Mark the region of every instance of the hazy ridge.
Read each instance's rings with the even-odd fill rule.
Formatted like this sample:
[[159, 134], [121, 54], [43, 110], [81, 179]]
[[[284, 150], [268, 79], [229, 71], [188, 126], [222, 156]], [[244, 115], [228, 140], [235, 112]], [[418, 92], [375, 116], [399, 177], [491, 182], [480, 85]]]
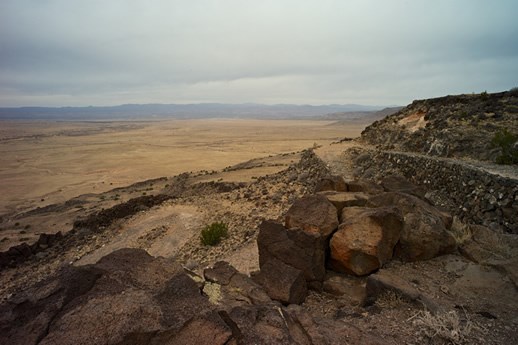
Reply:
[[317, 117], [333, 113], [358, 112], [371, 112], [381, 110], [384, 106], [372, 106], [351, 104], [341, 105], [336, 104], [328, 105], [297, 105], [287, 104], [267, 105], [250, 103], [238, 104], [204, 103], [198, 104], [130, 104], [114, 106], [62, 107], [20, 107], [16, 108], [8, 107], [0, 108], [0, 119], [17, 120], [28, 120], [32, 119], [47, 120], [92, 120], [125, 119], [160, 118], [194, 119], [203, 118], [260, 118], [265, 119], [280, 118], [284, 119]]

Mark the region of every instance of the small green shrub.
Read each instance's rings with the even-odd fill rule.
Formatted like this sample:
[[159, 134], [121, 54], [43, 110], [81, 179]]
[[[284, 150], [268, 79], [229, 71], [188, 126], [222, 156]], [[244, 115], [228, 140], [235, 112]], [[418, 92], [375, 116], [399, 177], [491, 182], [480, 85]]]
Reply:
[[228, 236], [228, 228], [226, 224], [222, 222], [215, 222], [209, 225], [208, 225], [202, 230], [201, 235], [201, 243], [204, 245], [208, 245], [213, 246], [221, 242], [222, 239]]
[[518, 140], [518, 135], [511, 133], [505, 129], [495, 134], [491, 141], [491, 145], [494, 147], [497, 147], [501, 149], [501, 153], [496, 159], [496, 164], [518, 164], [518, 148], [514, 145]]

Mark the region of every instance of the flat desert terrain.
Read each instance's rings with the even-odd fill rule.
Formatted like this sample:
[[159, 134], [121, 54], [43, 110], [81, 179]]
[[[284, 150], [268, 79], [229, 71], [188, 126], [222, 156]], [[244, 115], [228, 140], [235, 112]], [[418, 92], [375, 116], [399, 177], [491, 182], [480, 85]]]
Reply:
[[101, 193], [114, 188], [153, 178], [174, 176], [183, 172], [206, 170], [219, 170], [234, 164], [256, 158], [302, 150], [315, 144], [326, 145], [343, 138], [359, 136], [366, 124], [353, 123], [349, 125], [337, 124], [328, 121], [206, 119], [198, 120], [87, 122], [0, 121], [0, 215], [13, 214], [31, 209], [65, 201], [82, 194]]

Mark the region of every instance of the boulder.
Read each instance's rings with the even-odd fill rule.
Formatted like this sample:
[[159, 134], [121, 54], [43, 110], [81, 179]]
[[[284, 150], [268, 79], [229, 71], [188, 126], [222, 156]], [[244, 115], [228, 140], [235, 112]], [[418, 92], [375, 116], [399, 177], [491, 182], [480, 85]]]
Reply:
[[390, 192], [397, 192], [409, 194], [413, 195], [420, 198], [424, 198], [426, 192], [424, 188], [415, 185], [402, 176], [398, 175], [389, 175], [391, 176], [384, 177], [381, 181], [381, 185], [385, 191]]
[[384, 188], [380, 186], [369, 180], [361, 179], [360, 180], [350, 181], [346, 182], [347, 186], [347, 191], [352, 192], [361, 192], [372, 195], [378, 194], [384, 192]]
[[390, 206], [395, 206], [402, 212], [404, 219], [404, 224], [398, 245], [396, 246], [395, 255], [405, 261], [414, 261], [431, 259], [437, 256], [454, 252], [456, 249], [456, 241], [449, 229], [452, 223], [452, 217], [447, 213], [439, 210], [423, 200], [408, 194], [394, 192], [390, 192], [374, 196], [369, 199], [367, 206], [375, 207]]
[[351, 219], [364, 212], [365, 212], [366, 208], [364, 207], [344, 207], [340, 215], [340, 223], [344, 223], [350, 219]]
[[307, 232], [299, 228], [287, 229], [281, 224], [269, 221], [264, 221], [259, 228], [259, 234], [257, 240], [259, 255], [259, 262], [261, 271], [265, 264], [273, 259], [278, 260], [303, 272], [305, 280], [309, 282], [316, 281], [322, 281], [325, 275], [325, 261], [327, 241], [325, 237], [315, 232]]
[[307, 285], [302, 271], [275, 259], [271, 259], [262, 265], [259, 272], [252, 275], [252, 279], [264, 288], [270, 298], [285, 304], [298, 304], [303, 303], [307, 295]]
[[370, 275], [367, 279], [365, 304], [368, 305], [373, 304], [382, 293], [386, 291], [392, 291], [409, 301], [416, 302], [420, 305], [424, 306], [429, 310], [435, 313], [441, 310], [441, 307], [434, 302], [432, 297], [419, 291], [408, 282], [392, 273], [382, 270], [378, 271], [380, 272]]
[[[106, 256], [94, 265], [79, 267], [68, 267], [57, 276], [31, 288], [14, 301], [0, 305], [0, 312], [5, 316], [0, 319], [0, 344], [116, 344], [129, 343], [137, 345], [144, 344], [167, 343], [177, 339], [174, 343], [183, 344], [191, 344], [195, 334], [204, 338], [195, 343], [215, 344], [225, 344], [233, 335], [228, 327], [213, 310], [211, 305], [206, 298], [202, 296], [196, 283], [184, 273], [180, 265], [163, 258], [152, 258], [142, 249], [121, 249]], [[192, 331], [196, 324], [196, 332]]]
[[324, 196], [334, 205], [337, 210], [338, 215], [340, 215], [343, 209], [346, 207], [365, 206], [368, 200], [368, 196], [362, 192], [340, 192], [328, 191], [326, 192], [320, 192], [319, 194]]
[[396, 208], [388, 208], [367, 209], [363, 212], [356, 215], [340, 225], [338, 230], [332, 237], [330, 243], [330, 259], [329, 264], [332, 269], [339, 272], [350, 273], [360, 276], [371, 273], [383, 266], [386, 262], [392, 258], [394, 248], [399, 239], [401, 230], [403, 225], [402, 217]]
[[501, 260], [506, 260], [513, 256], [518, 256], [518, 239], [510, 235], [499, 234], [486, 227], [479, 225], [469, 225], [468, 230], [471, 235], [462, 242], [459, 246], [459, 251], [463, 256], [472, 261], [481, 264], [487, 264], [494, 261]]
[[329, 191], [346, 192], [347, 190], [347, 185], [345, 181], [342, 176], [332, 175], [334, 176], [329, 176], [324, 178], [318, 182], [315, 188], [315, 193], [323, 191]]
[[210, 291], [219, 295], [211, 300], [222, 308], [226, 310], [243, 303], [256, 305], [272, 302], [264, 289], [247, 276], [239, 272], [232, 266], [228, 263], [224, 261], [218, 261], [211, 267], [205, 269], [203, 275], [206, 280], [205, 287], [210, 286], [215, 286], [215, 289], [208, 289], [204, 288], [204, 292]]
[[316, 233], [326, 238], [338, 227], [338, 220], [337, 211], [331, 202], [329, 202], [325, 196], [319, 195], [310, 195], [297, 200], [290, 208], [287, 212], [285, 219], [285, 224], [286, 228], [299, 228], [308, 233]]
[[[169, 259], [151, 257], [142, 249], [122, 249], [108, 255], [95, 264], [80, 267], [68, 266], [53, 275], [0, 303], [0, 344], [34, 345], [39, 344], [130, 344], [134, 345], [183, 344], [343, 344], [347, 343], [382, 344], [379, 335], [361, 331], [354, 326], [343, 321], [315, 319], [301, 307], [293, 304], [286, 307], [267, 298], [262, 301], [244, 298], [258, 292], [258, 285], [226, 263], [221, 262], [205, 272], [215, 286], [220, 286], [222, 291], [226, 293], [226, 289], [244, 294], [229, 307], [224, 299], [221, 304], [213, 304], [200, 293], [199, 287], [179, 264]], [[301, 271], [292, 287], [292, 292], [304, 285]], [[280, 279], [271, 283], [280, 285], [289, 280], [284, 277], [276, 277]], [[291, 276], [289, 267], [282, 273]], [[282, 263], [275, 263], [273, 269], [281, 267]], [[222, 286], [214, 281], [229, 283]]]

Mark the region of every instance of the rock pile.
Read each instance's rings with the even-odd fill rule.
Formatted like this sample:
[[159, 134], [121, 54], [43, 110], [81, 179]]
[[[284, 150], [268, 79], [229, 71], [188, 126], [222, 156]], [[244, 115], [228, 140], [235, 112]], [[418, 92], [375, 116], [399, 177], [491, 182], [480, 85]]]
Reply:
[[[407, 261], [413, 261], [430, 259], [456, 250], [456, 241], [450, 230], [453, 221], [450, 215], [434, 207], [425, 200], [418, 197], [424, 194], [420, 188], [397, 176], [392, 176], [382, 180], [381, 187], [365, 181], [347, 183], [335, 176], [326, 179], [317, 185], [317, 194], [307, 196], [295, 202], [286, 215], [284, 225], [267, 220], [260, 225], [258, 240], [260, 271], [254, 279], [265, 288], [271, 298], [286, 303], [300, 303], [305, 299], [307, 287], [320, 290], [326, 273], [326, 267], [334, 271], [362, 276], [375, 272], [394, 257]], [[339, 191], [329, 189], [338, 186]]]
[[[427, 196], [437, 205], [447, 208], [449, 212], [458, 217], [465, 223], [481, 224], [491, 228], [498, 228], [508, 233], [518, 234], [518, 182], [515, 178], [503, 177], [461, 162], [395, 152], [373, 152], [365, 151], [357, 155], [356, 161], [359, 175], [384, 180], [393, 173], [403, 176], [419, 187], [414, 192], [402, 191], [422, 199], [423, 187], [430, 191]], [[371, 176], [371, 172], [376, 172], [376, 176]]]
[[135, 345], [156, 344], [340, 344], [348, 343], [381, 344], [379, 338], [363, 332], [345, 323], [331, 320], [323, 321], [315, 320], [298, 305], [283, 306], [271, 300], [259, 286], [225, 262], [219, 262], [204, 271], [204, 278], [187, 272], [176, 262], [162, 258], [153, 258], [141, 249], [122, 249], [102, 258], [97, 264], [80, 267], [67, 267], [56, 277], [52, 277], [0, 305], [0, 344], [131, 344]]

